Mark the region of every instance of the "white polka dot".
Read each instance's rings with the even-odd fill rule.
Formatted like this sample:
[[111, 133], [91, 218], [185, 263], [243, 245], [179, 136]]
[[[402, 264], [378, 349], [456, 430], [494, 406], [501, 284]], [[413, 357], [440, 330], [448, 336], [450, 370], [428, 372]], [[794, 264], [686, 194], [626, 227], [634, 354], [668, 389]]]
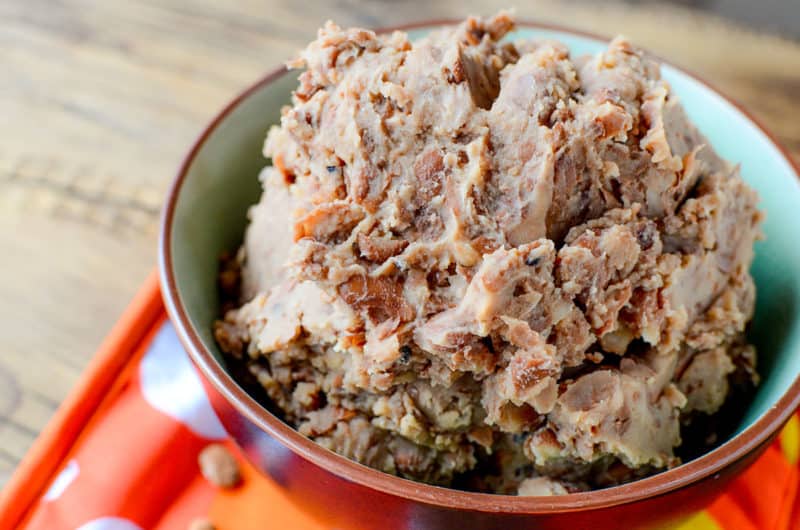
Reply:
[[43, 501], [48, 502], [58, 499], [76, 478], [78, 477], [80, 470], [78, 463], [75, 459], [71, 459], [53, 481], [43, 497]]
[[91, 521], [82, 525], [75, 530], [143, 530], [139, 526], [127, 519], [116, 517], [103, 517]]
[[213, 410], [206, 395], [199, 377], [180, 343], [171, 323], [166, 322], [156, 335], [140, 365], [141, 388], [145, 399], [153, 407], [183, 424], [199, 436], [210, 439], [225, 439], [227, 434]]

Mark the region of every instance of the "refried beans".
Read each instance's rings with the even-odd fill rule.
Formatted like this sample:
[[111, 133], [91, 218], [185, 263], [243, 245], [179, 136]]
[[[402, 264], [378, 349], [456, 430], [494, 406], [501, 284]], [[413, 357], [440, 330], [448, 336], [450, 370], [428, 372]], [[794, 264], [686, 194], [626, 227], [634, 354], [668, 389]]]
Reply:
[[743, 333], [754, 311], [755, 287], [749, 271], [761, 219], [755, 192], [742, 181], [737, 167], [720, 158], [690, 120], [653, 59], [618, 36], [598, 55], [574, 58], [562, 43], [544, 40], [515, 42], [503, 38], [515, 27], [513, 19], [504, 12], [488, 19], [472, 18], [413, 42], [401, 31], [386, 36], [327, 23], [291, 67], [304, 68], [292, 101], [266, 139], [264, 153], [272, 162], [262, 171], [263, 197], [251, 210], [243, 246], [222, 275], [237, 286], [234, 305], [214, 327], [221, 349], [244, 365], [285, 421], [322, 446], [381, 471], [424, 482], [505, 494], [555, 495], [613, 485], [677, 465], [684, 427], [716, 413], [731, 394], [734, 381], [756, 384], [755, 352]]

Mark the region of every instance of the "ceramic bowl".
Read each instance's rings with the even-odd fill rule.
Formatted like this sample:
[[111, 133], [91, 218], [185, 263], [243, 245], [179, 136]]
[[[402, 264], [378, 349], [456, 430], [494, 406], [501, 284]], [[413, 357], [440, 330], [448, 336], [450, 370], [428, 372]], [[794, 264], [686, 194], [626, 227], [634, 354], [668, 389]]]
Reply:
[[[393, 528], [421, 529], [522, 528], [648, 528], [682, 517], [707, 505], [728, 483], [759, 456], [800, 403], [800, 241], [800, 182], [797, 169], [774, 139], [745, 112], [701, 80], [667, 64], [662, 72], [682, 101], [688, 113], [723, 157], [741, 163], [743, 178], [761, 194], [761, 208], [766, 211], [765, 240], [758, 243], [753, 269], [759, 297], [750, 339], [759, 347], [759, 368], [763, 381], [731, 437], [715, 450], [675, 468], [629, 484], [598, 491], [555, 497], [516, 497], [463, 492], [421, 484], [391, 476], [347, 460], [306, 439], [265, 409], [232, 378], [212, 334], [212, 323], [220, 311], [216, 283], [219, 254], [236, 249], [242, 240], [248, 206], [259, 200], [260, 188], [256, 175], [267, 162], [260, 153], [268, 126], [279, 122], [279, 113], [296, 84], [297, 73], [275, 70], [231, 102], [208, 126], [189, 152], [171, 188], [164, 211], [160, 247], [160, 273], [167, 308], [182, 341], [201, 374], [214, 407], [228, 431], [258, 468], [284, 487], [289, 497], [332, 527], [360, 529]], [[523, 23], [513, 37], [554, 38], [569, 46], [574, 56], [603, 50], [607, 40], [554, 27]], [[415, 38], [449, 21], [438, 21], [404, 28]]]

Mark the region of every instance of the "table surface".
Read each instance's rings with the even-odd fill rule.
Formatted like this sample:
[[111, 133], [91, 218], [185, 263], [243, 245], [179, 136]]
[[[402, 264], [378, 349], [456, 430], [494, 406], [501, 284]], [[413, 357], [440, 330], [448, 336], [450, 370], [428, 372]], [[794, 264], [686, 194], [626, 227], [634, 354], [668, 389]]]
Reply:
[[[2, 335], [0, 362], [0, 486], [5, 482], [38, 433], [79, 376], [94, 351], [155, 263], [158, 217], [163, 197], [181, 158], [205, 123], [235, 94], [277, 64], [293, 55], [314, 36], [317, 25], [330, 17], [342, 25], [383, 26], [431, 18], [458, 17], [470, 12], [488, 14], [510, 3], [506, 0], [382, 1], [350, 0], [298, 2], [241, 0], [236, 2], [143, 0], [135, 2], [14, 0], [0, 3], [0, 123], [5, 133], [0, 148], [0, 242], [3, 277], [0, 281], [0, 319]], [[631, 5], [527, 0], [517, 10], [518, 17], [566, 25], [607, 35], [624, 33], [638, 43], [708, 79], [740, 102], [771, 129], [796, 158], [800, 158], [800, 43], [748, 30], [718, 18], [680, 7], [649, 3]]]

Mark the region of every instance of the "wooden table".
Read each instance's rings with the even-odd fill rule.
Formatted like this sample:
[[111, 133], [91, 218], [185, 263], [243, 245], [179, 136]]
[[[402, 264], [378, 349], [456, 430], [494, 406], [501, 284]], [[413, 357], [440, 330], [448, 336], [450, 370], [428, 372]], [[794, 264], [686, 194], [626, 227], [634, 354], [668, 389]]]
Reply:
[[[163, 195], [183, 154], [201, 129], [226, 101], [269, 69], [289, 57], [314, 36], [315, 28], [329, 17], [344, 25], [383, 26], [434, 17], [456, 17], [468, 13], [488, 13], [510, 2], [466, 0], [370, 1], [365, 0], [236, 2], [143, 0], [138, 2], [9, 0], [0, 3], [0, 206], [0, 318], [2, 334], [0, 361], [0, 485], [4, 482], [82, 370], [103, 337], [155, 263], [158, 215]], [[520, 17], [558, 23], [605, 34], [625, 33], [638, 43], [702, 75], [739, 100], [774, 131], [796, 157], [800, 153], [800, 43], [757, 34], [706, 15], [679, 7], [602, 5], [527, 0], [517, 12]]]

